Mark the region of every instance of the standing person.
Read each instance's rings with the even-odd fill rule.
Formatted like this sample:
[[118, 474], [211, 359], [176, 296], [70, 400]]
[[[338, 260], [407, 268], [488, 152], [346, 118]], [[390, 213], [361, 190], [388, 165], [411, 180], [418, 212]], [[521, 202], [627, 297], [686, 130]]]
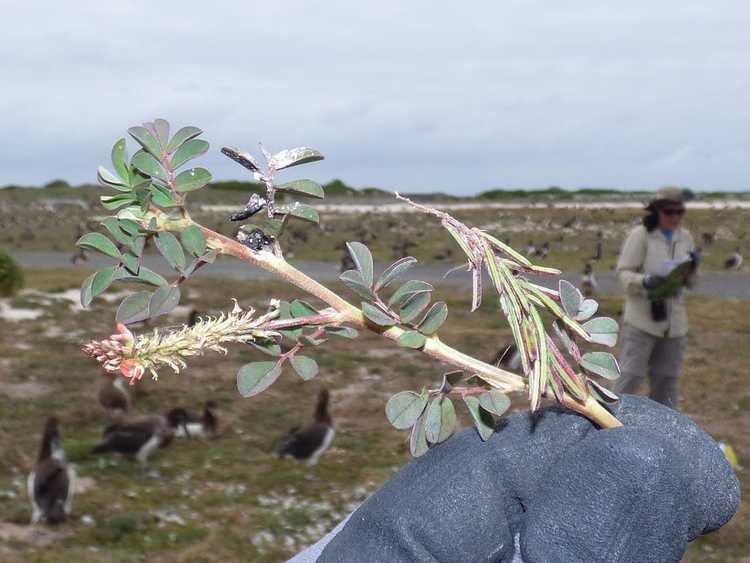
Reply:
[[[688, 323], [686, 311], [682, 296], [682, 287], [692, 284], [697, 262], [694, 240], [689, 231], [681, 225], [685, 211], [685, 202], [692, 198], [691, 191], [674, 187], [660, 188], [647, 207], [643, 223], [632, 230], [625, 241], [616, 268], [619, 281], [625, 290], [624, 325], [621, 335], [622, 348], [620, 354], [621, 376], [613, 389], [619, 393], [635, 393], [646, 374], [650, 380], [650, 398], [672, 408], [676, 408], [679, 395], [679, 378], [685, 352]], [[664, 287], [665, 278], [676, 264], [686, 260], [691, 260], [690, 272], [670, 291]]]

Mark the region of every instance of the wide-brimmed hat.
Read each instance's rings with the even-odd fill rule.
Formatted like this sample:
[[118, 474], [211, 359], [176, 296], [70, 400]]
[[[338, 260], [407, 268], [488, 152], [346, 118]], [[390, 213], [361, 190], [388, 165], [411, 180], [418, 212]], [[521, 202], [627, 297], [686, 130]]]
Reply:
[[647, 207], [651, 208], [663, 205], [664, 204], [671, 203], [684, 204], [694, 198], [694, 194], [690, 189], [678, 187], [669, 186], [667, 187], [663, 187], [657, 190]]

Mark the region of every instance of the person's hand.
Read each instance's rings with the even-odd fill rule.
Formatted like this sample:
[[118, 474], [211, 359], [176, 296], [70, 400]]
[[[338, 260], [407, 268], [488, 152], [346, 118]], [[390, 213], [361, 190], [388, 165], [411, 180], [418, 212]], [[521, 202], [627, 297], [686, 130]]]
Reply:
[[665, 281], [665, 277], [663, 276], [651, 274], [646, 274], [642, 281], [642, 285], [645, 289], [650, 290], [656, 289]]
[[465, 430], [406, 466], [358, 508], [325, 548], [316, 562], [512, 562], [517, 543], [525, 563], [547, 562], [650, 562], [679, 561], [689, 541], [726, 523], [736, 511], [740, 496], [739, 484], [717, 443], [687, 417], [645, 398], [626, 395], [612, 408], [625, 427], [600, 431], [578, 414], [549, 407], [535, 415], [521, 412], [500, 421], [496, 433], [484, 444], [473, 428]]

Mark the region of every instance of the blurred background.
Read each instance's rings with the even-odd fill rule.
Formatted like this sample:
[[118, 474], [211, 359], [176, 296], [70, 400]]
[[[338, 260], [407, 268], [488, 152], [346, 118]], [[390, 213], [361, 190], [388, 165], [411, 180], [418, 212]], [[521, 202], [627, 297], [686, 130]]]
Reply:
[[[436, 222], [397, 203], [391, 192], [397, 190], [493, 233], [541, 265], [558, 267], [579, 286], [590, 263], [602, 312], [618, 318], [623, 303], [613, 270], [624, 236], [643, 216], [643, 207], [658, 186], [679, 184], [697, 193], [684, 219], [703, 255], [701, 280], [687, 298], [691, 327], [679, 408], [737, 454], [737, 474], [747, 492], [750, 454], [750, 393], [746, 386], [750, 324], [750, 273], [747, 266], [750, 187], [746, 150], [750, 136], [748, 34], [750, 7], [740, 1], [628, 3], [514, 1], [471, 5], [383, 2], [367, 5], [338, 2], [228, 5], [130, 2], [3, 5], [0, 112], [6, 142], [0, 156], [0, 452], [0, 561], [85, 561], [281, 561], [315, 541], [409, 460], [408, 434], [392, 429], [383, 410], [393, 392], [438, 385], [443, 366], [373, 335], [329, 341], [313, 353], [321, 375], [305, 384], [289, 373], [260, 396], [243, 400], [236, 391], [237, 368], [260, 355], [246, 346], [195, 360], [179, 377], [164, 372], [158, 383], [147, 378], [128, 392], [135, 414], [155, 414], [180, 406], [199, 414], [206, 400], [215, 400], [219, 431], [211, 441], [179, 441], [155, 453], [146, 467], [121, 457], [91, 455], [109, 416], [99, 403], [98, 366], [79, 352], [83, 342], [112, 333], [115, 308], [129, 286], [109, 290], [84, 311], [77, 296], [82, 281], [106, 262], [79, 252], [74, 242], [108, 215], [98, 199], [111, 191], [96, 184], [96, 166], [108, 166], [111, 146], [131, 126], [163, 116], [177, 126], [198, 125], [212, 146], [199, 163], [212, 171], [214, 182], [189, 198], [190, 214], [202, 224], [232, 237], [237, 228], [227, 217], [259, 189], [247, 172], [218, 152], [222, 145], [236, 145], [256, 153], [259, 140], [273, 151], [304, 145], [323, 151], [327, 160], [283, 173], [283, 180], [310, 177], [325, 186], [320, 225], [292, 225], [281, 244], [290, 262], [349, 297], [338, 280], [346, 241], [362, 241], [373, 251], [377, 271], [396, 258], [410, 254], [421, 260], [416, 275], [434, 284], [451, 311], [440, 337], [455, 347], [488, 362], [512, 338], [506, 322], [490, 303], [471, 315], [469, 277], [464, 272], [442, 275], [461, 263], [461, 252]], [[180, 306], [148, 327], [179, 325], [192, 316], [231, 309], [230, 297], [263, 310], [270, 298], [293, 299], [304, 295], [239, 262], [220, 259], [185, 285]], [[62, 526], [31, 530], [26, 478], [36, 458], [46, 416], [58, 416], [63, 448], [79, 475], [72, 515]], [[320, 388], [331, 391], [330, 411], [338, 430], [333, 442], [313, 468], [274, 454], [289, 428], [310, 421]], [[745, 502], [727, 527], [692, 544], [684, 561], [750, 561], [750, 509]], [[147, 251], [146, 265], [167, 272], [154, 249]], [[515, 397], [512, 409], [526, 409], [525, 398]]]

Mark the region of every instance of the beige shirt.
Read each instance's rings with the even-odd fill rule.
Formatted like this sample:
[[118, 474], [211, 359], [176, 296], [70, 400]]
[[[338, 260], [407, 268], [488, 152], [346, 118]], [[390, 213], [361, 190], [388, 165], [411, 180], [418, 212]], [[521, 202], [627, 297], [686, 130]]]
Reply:
[[658, 228], [649, 233], [641, 224], [631, 231], [625, 241], [616, 268], [619, 280], [625, 292], [624, 322], [652, 335], [660, 337], [675, 337], [684, 336], [688, 331], [688, 321], [682, 294], [666, 299], [667, 319], [659, 322], [652, 321], [651, 305], [647, 297], [647, 292], [641, 285], [646, 274], [665, 275], [670, 269], [670, 261], [684, 259], [695, 247], [692, 236], [687, 229], [681, 227], [674, 231], [671, 243]]

